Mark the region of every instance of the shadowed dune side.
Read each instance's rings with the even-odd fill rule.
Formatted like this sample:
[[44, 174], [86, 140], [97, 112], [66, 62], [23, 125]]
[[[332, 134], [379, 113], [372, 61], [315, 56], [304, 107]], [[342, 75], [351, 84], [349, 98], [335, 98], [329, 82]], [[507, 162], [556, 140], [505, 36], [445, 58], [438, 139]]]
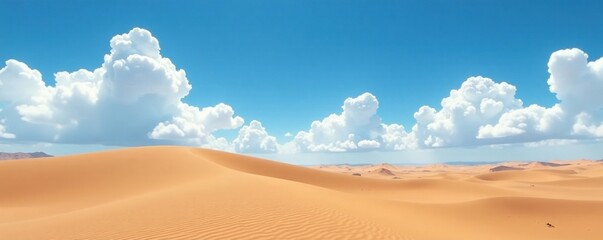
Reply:
[[[196, 181], [220, 174], [224, 169], [210, 162], [198, 161], [192, 153], [186, 148], [137, 148], [53, 158], [3, 161], [0, 165], [0, 208], [30, 209], [30, 214], [20, 214], [21, 217], [49, 214], [55, 212], [62, 212], [126, 198], [160, 190], [191, 181]], [[0, 224], [8, 215], [9, 210], [4, 209], [4, 214], [0, 214]]]
[[571, 176], [577, 172], [571, 170], [533, 169], [534, 170], [512, 171], [500, 171], [494, 172], [478, 175], [475, 178], [488, 181], [502, 181], [506, 180], [523, 181], [527, 181], [542, 182], [559, 180], [570, 179], [576, 178], [576, 176]]
[[[187, 148], [158, 148], [141, 148], [103, 152], [71, 156], [40, 159], [3, 161], [0, 170], [1, 181], [0, 186], [4, 194], [0, 196], [0, 202], [5, 203], [27, 204], [31, 201], [42, 200], [46, 203], [55, 197], [62, 198], [64, 193], [84, 191], [94, 188], [96, 194], [105, 195], [112, 197], [122, 195], [136, 194], [147, 191], [154, 191], [159, 188], [187, 181], [199, 180], [201, 178], [219, 174], [224, 169], [208, 161], [199, 161]], [[45, 199], [28, 198], [28, 194], [43, 194], [38, 191], [29, 191], [28, 189], [44, 190], [54, 194], [47, 194]]]
[[489, 169], [490, 172], [509, 171], [516, 170], [524, 170], [523, 168], [500, 165]]

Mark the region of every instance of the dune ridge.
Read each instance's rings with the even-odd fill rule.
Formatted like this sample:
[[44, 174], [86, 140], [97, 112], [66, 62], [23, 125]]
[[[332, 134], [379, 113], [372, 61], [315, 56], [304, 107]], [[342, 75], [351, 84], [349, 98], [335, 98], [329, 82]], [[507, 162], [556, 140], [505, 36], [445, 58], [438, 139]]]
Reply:
[[[603, 164], [594, 161], [556, 166], [541, 164], [526, 165], [522, 171], [488, 172], [494, 166], [429, 166], [421, 168], [409, 168], [387, 165], [308, 168], [212, 150], [181, 147], [141, 147], [70, 156], [23, 160], [0, 161], [0, 239], [334, 239], [599, 239], [603, 231], [597, 224], [603, 220]], [[359, 178], [351, 173], [363, 173]]]

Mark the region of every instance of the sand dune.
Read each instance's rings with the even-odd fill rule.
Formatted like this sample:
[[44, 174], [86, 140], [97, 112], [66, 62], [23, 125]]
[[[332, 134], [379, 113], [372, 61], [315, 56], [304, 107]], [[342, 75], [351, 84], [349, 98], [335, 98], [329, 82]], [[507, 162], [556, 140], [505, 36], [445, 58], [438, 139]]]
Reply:
[[[603, 164], [594, 161], [560, 166], [526, 165], [522, 171], [489, 172], [490, 166], [456, 166], [402, 167], [387, 165], [307, 168], [216, 151], [178, 147], [144, 147], [63, 157], [0, 161], [0, 239], [281, 239], [601, 239], [603, 231], [599, 224], [603, 219]], [[361, 177], [351, 175], [362, 172]]]
[[488, 169], [492, 172], [506, 171], [517, 170], [523, 170], [523, 168], [515, 167], [513, 167], [502, 165]]
[[558, 163], [552, 162], [530, 162], [532, 163], [520, 164], [520, 166], [531, 168], [536, 168], [553, 167], [568, 166], [569, 164]]

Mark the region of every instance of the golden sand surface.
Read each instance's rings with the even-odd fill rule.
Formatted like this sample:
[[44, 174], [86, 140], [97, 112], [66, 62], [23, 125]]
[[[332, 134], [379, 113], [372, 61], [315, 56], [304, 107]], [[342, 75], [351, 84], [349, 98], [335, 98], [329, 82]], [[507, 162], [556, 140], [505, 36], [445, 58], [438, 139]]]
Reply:
[[16, 240], [23, 239], [325, 239], [531, 239], [603, 239], [603, 162], [586, 160], [545, 163], [530, 163], [512, 162], [493, 165], [465, 166], [433, 165], [417, 167], [404, 167], [385, 164], [365, 166], [327, 166], [303, 167], [217, 151], [183, 147], [141, 147], [69, 156], [35, 159], [0, 161], [0, 239]]

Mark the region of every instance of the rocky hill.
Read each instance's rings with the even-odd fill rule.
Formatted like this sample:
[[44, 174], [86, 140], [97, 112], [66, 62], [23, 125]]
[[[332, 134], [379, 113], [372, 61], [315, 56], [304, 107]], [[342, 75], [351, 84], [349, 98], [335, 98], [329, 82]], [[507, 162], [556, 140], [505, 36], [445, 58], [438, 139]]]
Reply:
[[10, 153], [0, 152], [0, 160], [19, 159], [32, 158], [51, 157], [53, 156], [48, 154], [47, 154], [43, 152], [39, 152], [25, 153], [21, 152], [15, 153]]

